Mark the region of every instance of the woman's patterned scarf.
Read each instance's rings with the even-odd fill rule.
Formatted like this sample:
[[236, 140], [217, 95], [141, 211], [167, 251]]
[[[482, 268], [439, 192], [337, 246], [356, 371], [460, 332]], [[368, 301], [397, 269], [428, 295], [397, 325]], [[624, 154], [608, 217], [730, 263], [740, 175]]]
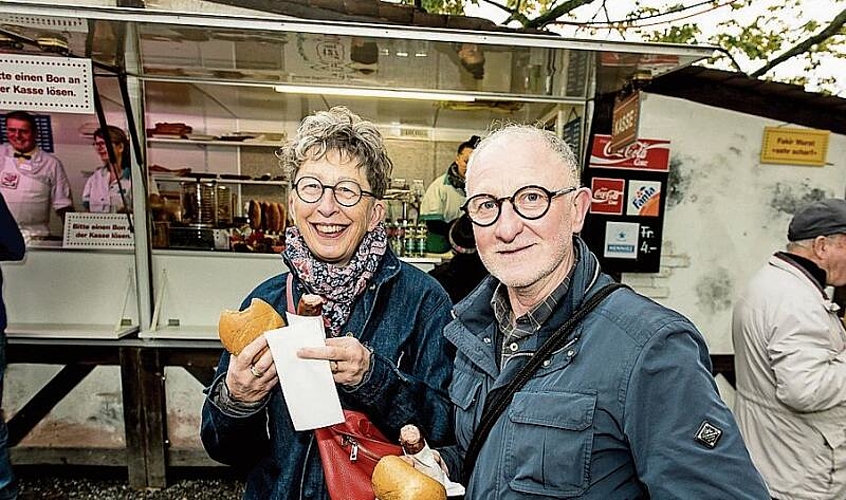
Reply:
[[464, 194], [465, 192], [465, 179], [460, 176], [458, 169], [458, 166], [454, 161], [449, 168], [447, 174], [447, 179], [450, 184]]
[[350, 315], [353, 303], [364, 290], [377, 269], [387, 248], [387, 237], [384, 223], [380, 222], [374, 230], [366, 233], [360, 245], [348, 264], [343, 267], [321, 261], [308, 248], [298, 228], [293, 226], [286, 229], [286, 247], [283, 254], [287, 263], [305, 285], [305, 289], [324, 298], [323, 312], [325, 325], [331, 336], [339, 336]]

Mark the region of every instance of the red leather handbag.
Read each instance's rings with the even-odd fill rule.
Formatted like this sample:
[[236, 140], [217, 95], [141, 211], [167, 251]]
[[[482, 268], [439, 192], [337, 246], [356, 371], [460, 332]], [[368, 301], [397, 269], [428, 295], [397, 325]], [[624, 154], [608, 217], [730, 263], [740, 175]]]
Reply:
[[345, 422], [318, 429], [314, 431], [321, 458], [327, 489], [332, 500], [374, 500], [375, 496], [372, 489], [371, 482], [373, 471], [379, 459], [387, 455], [402, 455], [401, 446], [390, 442], [363, 413], [344, 409]]

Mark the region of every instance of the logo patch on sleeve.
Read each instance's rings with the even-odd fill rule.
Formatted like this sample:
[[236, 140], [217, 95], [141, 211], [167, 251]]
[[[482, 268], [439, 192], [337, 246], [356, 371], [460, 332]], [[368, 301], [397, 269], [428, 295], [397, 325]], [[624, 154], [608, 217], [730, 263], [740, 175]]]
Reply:
[[711, 449], [714, 449], [722, 435], [723, 431], [706, 420], [704, 420], [700, 426], [695, 436], [695, 441]]

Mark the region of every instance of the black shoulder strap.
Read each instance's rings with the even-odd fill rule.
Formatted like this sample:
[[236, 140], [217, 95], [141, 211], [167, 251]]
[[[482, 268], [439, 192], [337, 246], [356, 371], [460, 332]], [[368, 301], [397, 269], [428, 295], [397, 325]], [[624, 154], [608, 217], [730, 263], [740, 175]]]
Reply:
[[571, 333], [582, 319], [603, 300], [616, 289], [629, 286], [615, 282], [606, 285], [591, 296], [582, 305], [534, 354], [530, 359], [508, 384], [489, 399], [485, 405], [481, 419], [475, 431], [464, 458], [464, 482], [468, 483], [481, 448], [491, 430], [510, 403], [513, 396], [527, 382], [542, 363], [556, 350], [561, 348], [567, 341]]

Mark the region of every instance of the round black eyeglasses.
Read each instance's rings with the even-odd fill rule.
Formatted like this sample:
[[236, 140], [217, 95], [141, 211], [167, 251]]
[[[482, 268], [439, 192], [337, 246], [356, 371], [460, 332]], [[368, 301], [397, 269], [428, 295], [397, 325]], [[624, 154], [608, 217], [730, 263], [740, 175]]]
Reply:
[[373, 193], [362, 189], [357, 182], [349, 180], [341, 181], [333, 185], [326, 185], [316, 178], [308, 176], [298, 179], [294, 185], [294, 189], [298, 196], [303, 202], [310, 203], [316, 203], [320, 201], [326, 189], [332, 190], [335, 201], [340, 205], [347, 207], [351, 207], [357, 204], [361, 200], [362, 196], [370, 196], [376, 198]]
[[528, 220], [535, 220], [541, 218], [548, 212], [553, 198], [574, 192], [579, 187], [573, 186], [554, 191], [549, 190], [541, 186], [529, 185], [519, 189], [511, 196], [498, 198], [488, 194], [479, 194], [469, 198], [461, 208], [468, 216], [473, 223], [482, 227], [490, 226], [498, 220], [503, 202], [510, 201], [514, 210], [521, 218]]

